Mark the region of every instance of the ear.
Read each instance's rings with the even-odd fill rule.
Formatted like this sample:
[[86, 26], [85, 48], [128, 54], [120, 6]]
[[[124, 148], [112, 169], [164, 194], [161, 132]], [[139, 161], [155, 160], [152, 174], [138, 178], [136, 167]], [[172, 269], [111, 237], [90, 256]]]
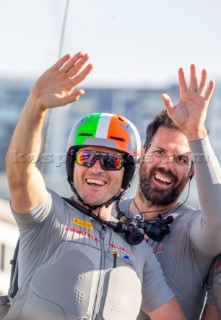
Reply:
[[147, 146], [142, 145], [141, 150], [141, 157], [146, 153], [149, 148], [150, 148], [151, 144], [150, 144]]
[[141, 146], [141, 155], [138, 161], [138, 164], [140, 164], [145, 154], [145, 150], [144, 146]]
[[189, 174], [189, 180], [191, 181], [195, 173], [194, 169], [194, 165], [193, 162], [192, 162]]
[[144, 155], [146, 150], [144, 146], [142, 146], [141, 149], [141, 157]]

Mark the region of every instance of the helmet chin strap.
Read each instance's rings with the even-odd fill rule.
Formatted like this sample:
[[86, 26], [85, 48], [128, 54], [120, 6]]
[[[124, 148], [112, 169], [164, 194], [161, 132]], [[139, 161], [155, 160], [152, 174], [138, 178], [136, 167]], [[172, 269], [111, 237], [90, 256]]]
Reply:
[[105, 202], [101, 204], [97, 205], [91, 205], [87, 203], [81, 198], [76, 189], [74, 186], [73, 182], [68, 177], [68, 181], [70, 185], [72, 190], [75, 194], [80, 202], [84, 205], [91, 209], [91, 210], [95, 210], [104, 206], [107, 208], [109, 206], [115, 201], [120, 199], [124, 192], [124, 190], [119, 192], [118, 194], [112, 197], [112, 198]]

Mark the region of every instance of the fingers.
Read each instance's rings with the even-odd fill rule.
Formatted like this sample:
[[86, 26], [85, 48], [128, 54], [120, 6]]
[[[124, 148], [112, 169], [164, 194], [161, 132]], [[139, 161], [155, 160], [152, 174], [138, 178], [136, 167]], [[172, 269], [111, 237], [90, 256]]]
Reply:
[[88, 75], [93, 69], [93, 65], [91, 64], [88, 65], [80, 72], [74, 77], [72, 81], [73, 85], [74, 86], [75, 86], [82, 82]]
[[[61, 105], [64, 106], [68, 104], [76, 101], [84, 94], [84, 90], [80, 89], [78, 89], [74, 90], [74, 88], [82, 82], [88, 75], [93, 69], [93, 65], [92, 64], [88, 64], [83, 70], [79, 72], [79, 69], [82, 68], [84, 63], [79, 61], [77, 68], [75, 65], [75, 70], [77, 74], [74, 77], [70, 78], [68, 77], [71, 82], [71, 87], [68, 94], [64, 95], [61, 100]], [[89, 58], [85, 59], [88, 60], [88, 59]]]
[[173, 113], [174, 108], [172, 102], [170, 98], [167, 94], [162, 94], [161, 96], [164, 106], [167, 111], [167, 113], [170, 117]]
[[87, 54], [84, 55], [77, 61], [76, 62], [69, 70], [68, 73], [67, 71], [69, 77], [73, 77], [74, 76], [81, 71], [83, 67], [89, 59], [89, 55]]
[[72, 57], [70, 56], [69, 60], [67, 60], [65, 64], [61, 67], [60, 66], [60, 70], [64, 72], [64, 73], [68, 73], [70, 69], [72, 69], [75, 65], [77, 62], [78, 61], [82, 59], [82, 57], [87, 56], [88, 58], [90, 57], [86, 54], [81, 53], [83, 52], [79, 52]]
[[180, 94], [181, 96], [187, 92], [188, 90], [187, 82], [186, 81], [185, 77], [184, 70], [183, 68], [179, 68], [178, 73], [178, 78], [179, 84]]
[[207, 102], [209, 102], [212, 96], [213, 92], [215, 88], [215, 81], [211, 81], [210, 80], [209, 85], [204, 97]]
[[77, 90], [70, 94], [63, 97], [62, 98], [60, 101], [60, 106], [64, 106], [76, 101], [85, 93], [84, 90], [80, 89]]
[[[215, 83], [214, 81], [210, 81], [210, 82], [207, 89], [207, 71], [204, 69], [202, 70], [199, 88], [198, 87], [197, 72], [195, 64], [191, 64], [190, 69], [190, 86], [189, 90], [190, 92], [194, 92], [201, 96], [203, 96], [206, 100], [211, 98], [213, 91], [214, 91]], [[180, 94], [181, 96], [186, 93], [188, 92], [188, 87], [185, 76], [183, 68], [180, 68], [178, 71], [179, 82]]]
[[58, 106], [64, 106], [75, 101], [79, 99], [84, 92], [83, 90], [76, 88], [89, 74], [93, 70], [93, 65], [88, 63], [89, 58], [88, 54], [85, 54], [79, 51], [76, 55], [72, 56], [68, 54], [64, 56], [60, 59], [48, 70], [40, 77], [32, 92], [36, 96], [42, 98], [41, 103], [45, 109], [54, 108]]
[[[193, 92], [197, 92], [198, 85], [197, 82], [196, 66], [193, 64], [191, 64], [190, 69], [190, 91]], [[179, 68], [178, 73], [179, 82], [180, 92], [181, 95], [187, 92], [188, 91], [188, 87], [185, 76], [184, 70], [183, 68]]]
[[207, 80], [207, 72], [204, 68], [201, 73], [201, 80], [199, 88], [198, 93], [203, 96], [206, 90]]
[[66, 55], [59, 59], [50, 69], [52, 69], [59, 70], [69, 59], [70, 61], [71, 56], [70, 54], [66, 54]]
[[190, 91], [195, 92], [197, 92], [198, 85], [197, 82], [196, 67], [194, 64], [191, 64], [190, 69]]
[[198, 92], [199, 95], [204, 97], [205, 101], [209, 101], [210, 100], [213, 93], [215, 87], [215, 83], [214, 81], [210, 81], [207, 89], [207, 72], [204, 68], [201, 73], [201, 79], [199, 87]]
[[82, 70], [84, 66], [89, 59], [89, 55], [81, 52], [76, 53], [73, 57], [69, 54], [68, 54], [64, 56], [55, 63], [51, 68], [52, 69], [61, 71], [62, 73], [67, 75], [69, 78], [73, 77]]
[[79, 89], [77, 90], [72, 93], [72, 98], [71, 96], [72, 101], [77, 101], [81, 96], [82, 95], [86, 92], [85, 91], [81, 89]]
[[69, 54], [69, 59], [68, 61], [66, 56], [61, 59], [59, 64], [57, 66], [61, 65], [61, 64], [65, 59], [65, 64], [60, 67], [59, 71], [61, 71], [68, 79], [72, 80], [72, 83], [73, 87], [74, 87], [84, 80], [87, 76], [92, 70], [94, 65], [90, 64], [89, 64], [85, 67], [84, 67], [87, 62], [89, 59], [89, 55], [81, 52], [78, 52], [77, 54], [72, 57]]

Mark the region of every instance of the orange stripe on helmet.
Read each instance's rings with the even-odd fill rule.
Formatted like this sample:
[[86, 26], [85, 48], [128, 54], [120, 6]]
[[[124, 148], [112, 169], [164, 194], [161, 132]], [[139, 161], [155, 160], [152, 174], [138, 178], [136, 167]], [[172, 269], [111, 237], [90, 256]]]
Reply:
[[110, 123], [107, 135], [107, 139], [115, 140], [117, 147], [120, 151], [127, 152], [129, 143], [129, 134], [126, 128], [128, 124], [128, 120], [123, 117], [117, 115], [113, 115]]

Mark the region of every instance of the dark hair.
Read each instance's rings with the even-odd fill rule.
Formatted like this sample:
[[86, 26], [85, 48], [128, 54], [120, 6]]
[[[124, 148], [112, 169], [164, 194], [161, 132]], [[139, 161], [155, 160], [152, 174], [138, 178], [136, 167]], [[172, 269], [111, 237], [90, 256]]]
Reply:
[[167, 113], [166, 110], [162, 110], [159, 114], [156, 115], [151, 123], [147, 126], [146, 133], [146, 139], [144, 145], [145, 148], [148, 148], [150, 144], [152, 139], [159, 127], [164, 127], [172, 130], [181, 131], [174, 123]]

